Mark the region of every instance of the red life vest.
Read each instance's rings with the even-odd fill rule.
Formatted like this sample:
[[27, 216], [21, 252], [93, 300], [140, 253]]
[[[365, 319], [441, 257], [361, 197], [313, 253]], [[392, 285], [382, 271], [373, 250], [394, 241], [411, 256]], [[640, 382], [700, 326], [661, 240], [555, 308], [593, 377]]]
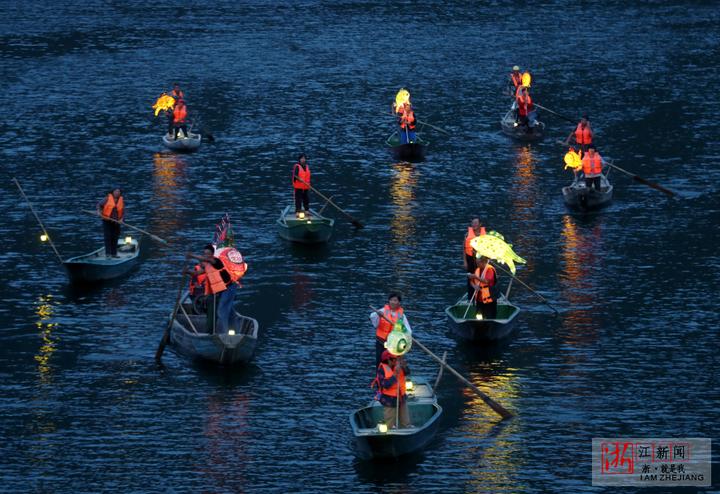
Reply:
[[[472, 239], [476, 237], [475, 233], [472, 227], [468, 227], [468, 232], [465, 239], [464, 249], [466, 255], [475, 257], [475, 252], [470, 243]], [[481, 227], [480, 235], [485, 235], [486, 233], [485, 227]]]
[[[393, 329], [395, 323], [403, 318], [404, 311], [402, 307], [399, 307], [397, 311], [393, 313], [389, 305], [386, 304], [383, 308], [383, 314], [386, 318], [380, 317], [376, 331], [376, 337], [382, 341], [386, 341], [389, 334]], [[392, 323], [388, 322], [385, 318], [389, 319]]]
[[411, 130], [415, 130], [415, 124], [416, 122], [413, 110], [409, 107], [407, 107], [402, 114], [400, 118], [400, 125], [401, 129], [405, 129], [407, 126]]
[[518, 111], [520, 116], [526, 116], [535, 109], [531, 98], [528, 92], [524, 94], [519, 94], [517, 97]]
[[591, 158], [589, 154], [585, 155], [582, 160], [583, 167], [583, 171], [586, 177], [592, 177], [600, 175], [602, 171], [602, 159], [599, 153], [595, 152]]
[[170, 94], [173, 98], [177, 100], [184, 99], [184, 94], [182, 90], [177, 90], [173, 89]]
[[478, 290], [475, 298], [485, 304], [493, 302], [492, 292], [491, 289], [496, 283], [495, 272], [494, 268], [488, 264], [486, 266], [484, 276], [482, 275], [483, 270], [478, 267], [475, 271], [475, 276], [483, 277], [488, 281], [484, 282], [473, 278], [471, 284]]
[[586, 125], [583, 129], [582, 123], [578, 123], [578, 124], [575, 130], [575, 139], [577, 144], [583, 145], [587, 145], [592, 144], [592, 140], [593, 134], [591, 129], [589, 125]]
[[216, 250], [215, 255], [223, 264], [225, 269], [230, 276], [232, 282], [236, 282], [245, 275], [248, 267], [239, 251], [233, 247], [224, 247]]
[[204, 263], [204, 269], [207, 276], [207, 280], [205, 284], [205, 295], [216, 294], [221, 292], [227, 289], [227, 286], [221, 275], [221, 271], [226, 271], [225, 267], [219, 270], [215, 268], [208, 263]]
[[173, 112], [173, 122], [176, 124], [184, 123], [186, 119], [187, 115], [187, 111], [186, 106], [181, 99], [175, 106]]
[[[120, 196], [116, 204], [114, 197], [111, 192], [107, 197], [105, 204], [102, 211], [102, 217], [106, 219], [117, 219], [118, 221], [122, 221], [124, 216], [124, 201], [122, 196]], [[115, 208], [117, 212], [117, 218], [112, 218], [112, 213]]]
[[[295, 163], [293, 170], [293, 187], [296, 189], [308, 190], [310, 187], [311, 174], [309, 166], [306, 164], [304, 169], [299, 163]], [[300, 179], [306, 183], [301, 182], [300, 180], [296, 180], [296, 176]]]
[[[406, 396], [406, 378], [404, 370], [400, 367], [395, 383], [389, 387], [383, 387], [381, 383], [378, 382], [378, 387], [383, 395], [393, 398], [397, 398], [398, 394], [398, 386], [400, 386], [400, 398]], [[390, 379], [394, 373], [392, 368], [388, 365], [382, 362], [378, 367], [383, 371], [385, 380]]]
[[207, 275], [205, 273], [197, 274], [201, 269], [199, 265], [196, 265], [194, 269], [195, 273], [191, 277], [189, 285], [189, 289], [190, 295], [200, 294], [205, 292], [205, 284], [207, 279]]
[[517, 88], [521, 85], [522, 81], [522, 74], [519, 72], [511, 72], [510, 77], [513, 84], [515, 88]]

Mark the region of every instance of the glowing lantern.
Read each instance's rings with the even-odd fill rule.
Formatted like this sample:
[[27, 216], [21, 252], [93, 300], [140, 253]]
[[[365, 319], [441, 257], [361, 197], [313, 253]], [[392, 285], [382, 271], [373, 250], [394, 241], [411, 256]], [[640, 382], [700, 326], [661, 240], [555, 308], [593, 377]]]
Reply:
[[581, 157], [579, 153], [575, 152], [574, 148], [570, 148], [564, 157], [565, 166], [564, 169], [572, 168], [573, 169], [578, 170], [582, 168], [582, 161]]
[[482, 313], [476, 313], [476, 320], [482, 320], [483, 318]]
[[522, 86], [528, 87], [532, 86], [531, 85], [532, 78], [530, 73], [529, 72], [525, 72], [522, 76]]
[[152, 107], [156, 117], [160, 111], [170, 110], [174, 108], [175, 103], [175, 99], [167, 94], [163, 93], [156, 101]]
[[406, 103], [410, 106], [410, 94], [405, 88], [401, 88], [396, 95], [394, 107], [396, 113], [400, 113], [403, 107]]
[[386, 433], [388, 429], [386, 424], [384, 423], [378, 423], [377, 428], [379, 433]]
[[413, 381], [407, 380], [405, 384], [406, 391], [413, 391], [414, 387]]
[[42, 235], [41, 233], [40, 240], [43, 242], [47, 241], [49, 237], [47, 237], [49, 236], [43, 233]]
[[303, 212], [299, 212], [298, 214], [298, 218], [300, 219], [304, 219], [305, 217], [305, 213]]
[[228, 335], [230, 336], [234, 336], [235, 334], [235, 330], [233, 329], [229, 329], [228, 331]]
[[508, 266], [513, 275], [516, 273], [515, 262], [525, 264], [526, 260], [516, 254], [512, 248], [512, 244], [505, 243], [503, 235], [495, 231], [492, 231], [487, 234], [478, 236], [473, 238], [470, 243], [473, 248], [477, 253], [476, 257], [486, 257]]
[[132, 237], [130, 236], [126, 236], [124, 240], [125, 244], [131, 244], [132, 240]]
[[403, 355], [409, 351], [412, 345], [412, 334], [410, 330], [406, 329], [401, 321], [397, 321], [394, 326], [393, 329], [388, 336], [384, 346], [392, 355], [399, 356]]

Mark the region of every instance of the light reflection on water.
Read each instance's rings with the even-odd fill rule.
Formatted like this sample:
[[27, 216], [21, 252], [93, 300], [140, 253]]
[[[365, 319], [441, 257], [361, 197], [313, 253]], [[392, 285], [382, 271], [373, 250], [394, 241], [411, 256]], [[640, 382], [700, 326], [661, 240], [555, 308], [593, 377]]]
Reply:
[[53, 316], [54, 305], [58, 304], [53, 300], [53, 296], [51, 294], [38, 297], [35, 314], [39, 317], [36, 323], [36, 327], [40, 334], [42, 340], [42, 344], [34, 358], [37, 363], [37, 369], [39, 373], [40, 382], [43, 384], [48, 384], [52, 382], [52, 368], [50, 360], [57, 347], [60, 340], [59, 336], [52, 334], [58, 328], [58, 323], [54, 322], [50, 322]]
[[416, 260], [416, 219], [413, 213], [416, 188], [419, 176], [419, 172], [412, 163], [401, 162], [392, 165], [393, 171], [390, 187], [390, 197], [393, 205], [395, 206], [390, 224], [393, 245], [392, 252], [396, 268], [396, 275], [400, 285], [409, 285], [411, 273], [408, 267]]

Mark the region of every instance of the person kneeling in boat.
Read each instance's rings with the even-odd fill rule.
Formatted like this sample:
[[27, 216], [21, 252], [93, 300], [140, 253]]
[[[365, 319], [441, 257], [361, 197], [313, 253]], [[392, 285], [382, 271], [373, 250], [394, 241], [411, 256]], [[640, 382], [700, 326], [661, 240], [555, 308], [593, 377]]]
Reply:
[[309, 192], [311, 180], [311, 173], [306, 159], [306, 155], [303, 153], [298, 156], [298, 161], [293, 167], [293, 175], [292, 180], [294, 195], [295, 209], [296, 217], [303, 218], [310, 213], [309, 208]]
[[117, 258], [117, 248], [121, 230], [120, 224], [117, 222], [122, 222], [124, 218], [124, 201], [120, 188], [115, 188], [107, 194], [106, 198], [101, 201], [97, 204], [97, 209], [98, 213], [102, 218], [105, 252], [106, 257], [110, 257]]
[[[463, 264], [466, 272], [471, 274], [475, 272], [476, 266], [475, 255], [475, 251], [470, 243], [472, 239], [478, 236], [487, 234], [484, 226], [482, 226], [479, 218], [473, 218], [465, 236], [463, 247]], [[475, 290], [468, 277], [467, 284], [467, 293], [468, 301], [471, 301], [475, 291]]]
[[400, 144], [414, 143], [416, 140], [416, 135], [415, 131], [416, 125], [416, 120], [414, 111], [409, 103], [405, 103], [399, 113], [398, 121], [400, 128], [399, 136], [400, 138]]
[[[381, 357], [381, 361], [377, 369], [376, 377], [371, 386], [378, 388], [377, 398], [383, 406], [384, 416], [384, 423], [390, 428], [395, 428], [397, 421], [401, 428], [413, 427], [410, 420], [407, 402], [406, 377], [410, 375], [410, 370], [402, 357], [395, 356], [385, 349]], [[398, 407], [398, 397], [399, 399], [399, 410]]]
[[594, 146], [589, 146], [586, 154], [582, 159], [583, 174], [585, 175], [586, 188], [594, 188], [598, 191], [601, 191], [602, 158], [600, 154], [596, 152]]
[[201, 267], [195, 271], [199, 275], [206, 274], [205, 289], [207, 312], [207, 328], [210, 333], [227, 333], [229, 328], [237, 285], [222, 260], [215, 256], [215, 247], [211, 244], [207, 244], [203, 250], [203, 254], [199, 256], [188, 253], [186, 258], [194, 258], [200, 261]]
[[467, 275], [474, 288], [474, 295], [476, 310], [476, 314], [481, 314], [483, 319], [495, 319], [497, 314], [496, 277], [495, 269], [490, 264], [487, 257], [482, 256], [476, 259], [476, 268], [474, 273]]
[[186, 124], [187, 112], [187, 108], [183, 99], [177, 100], [173, 110], [173, 118], [174, 140], [177, 140], [179, 135], [181, 129], [183, 133], [183, 138], [189, 137]]
[[376, 353], [376, 366], [380, 363], [382, 354], [385, 350], [385, 343], [389, 334], [392, 332], [395, 324], [399, 321], [403, 324], [406, 329], [412, 331], [412, 330], [401, 306], [401, 297], [399, 293], [392, 292], [388, 295], [387, 304], [380, 310], [371, 312], [370, 317], [372, 323], [376, 330], [376, 343], [375, 347]]

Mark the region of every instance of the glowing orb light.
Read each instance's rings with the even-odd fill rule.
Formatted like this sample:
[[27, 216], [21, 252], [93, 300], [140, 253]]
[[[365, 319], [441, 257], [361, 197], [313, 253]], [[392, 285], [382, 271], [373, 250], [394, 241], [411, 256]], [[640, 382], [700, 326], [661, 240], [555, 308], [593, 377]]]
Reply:
[[43, 233], [42, 235], [41, 233], [40, 240], [43, 242], [47, 241], [49, 237], [47, 237], [49, 236]]
[[382, 433], [386, 433], [388, 429], [387, 425], [383, 423], [379, 423], [377, 426], [378, 432]]

